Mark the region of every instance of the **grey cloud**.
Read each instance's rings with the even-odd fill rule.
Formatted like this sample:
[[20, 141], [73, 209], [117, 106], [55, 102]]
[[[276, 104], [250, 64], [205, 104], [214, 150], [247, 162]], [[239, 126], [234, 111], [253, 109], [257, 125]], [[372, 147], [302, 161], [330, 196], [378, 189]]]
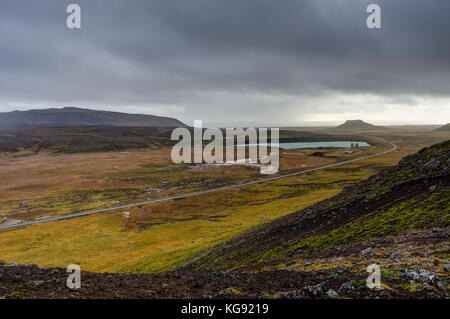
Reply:
[[182, 0], [152, 1], [137, 0], [125, 1], [77, 0], [82, 9], [82, 30], [68, 30], [65, 26], [65, 1], [43, 1], [7, 0], [0, 3], [0, 111], [10, 110], [12, 105], [26, 104], [71, 105], [120, 109], [121, 107], [162, 111], [166, 115], [176, 115], [174, 110], [184, 110], [180, 117], [217, 116], [232, 121], [235, 117], [250, 118], [258, 113], [267, 114], [260, 109], [279, 107], [280, 114], [287, 117], [294, 112], [334, 111], [338, 107], [344, 112], [353, 112], [354, 105], [310, 105], [311, 101], [328, 94], [368, 94], [384, 96], [392, 103], [415, 105], [413, 96], [449, 97], [450, 87], [450, 23], [448, 18], [450, 3], [446, 0], [423, 1], [419, 0], [375, 0], [382, 8], [383, 30], [370, 30], [365, 27], [367, 0], [253, 0]]

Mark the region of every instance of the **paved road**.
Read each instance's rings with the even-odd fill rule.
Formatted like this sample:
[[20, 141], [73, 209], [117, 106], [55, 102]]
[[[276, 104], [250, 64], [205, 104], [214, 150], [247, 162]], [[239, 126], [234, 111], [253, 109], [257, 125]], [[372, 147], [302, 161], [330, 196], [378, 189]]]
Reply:
[[398, 148], [395, 144], [388, 142], [393, 148], [387, 151], [364, 157], [337, 163], [327, 165], [315, 168], [272, 177], [268, 178], [244, 183], [223, 187], [177, 196], [164, 198], [155, 200], [120, 206], [116, 207], [79, 213], [55, 217], [51, 218], [28, 222], [7, 226], [0, 227], [0, 230], [15, 228], [30, 225], [47, 222], [62, 220], [102, 213], [118, 210], [128, 208], [173, 200], [186, 198], [216, 192], [262, 183], [293, 176], [299, 175], [324, 169], [333, 167], [340, 166], [359, 161], [383, 155], [394, 151]]

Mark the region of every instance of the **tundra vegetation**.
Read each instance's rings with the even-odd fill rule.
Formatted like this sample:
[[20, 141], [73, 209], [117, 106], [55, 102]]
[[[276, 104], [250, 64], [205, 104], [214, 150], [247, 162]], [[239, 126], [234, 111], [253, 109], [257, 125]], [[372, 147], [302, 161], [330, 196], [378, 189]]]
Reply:
[[[224, 243], [238, 235], [270, 225], [280, 218], [318, 203], [332, 207], [339, 204], [340, 197], [333, 197], [353, 185], [397, 164], [402, 158], [432, 144], [448, 139], [448, 133], [424, 127], [422, 131], [400, 127], [396, 128], [378, 128], [372, 131], [345, 131], [346, 136], [363, 137], [374, 146], [364, 147], [354, 154], [343, 154], [343, 149], [321, 149], [322, 156], [313, 156], [317, 149], [280, 150], [280, 174], [376, 153], [391, 148], [384, 140], [396, 143], [399, 149], [383, 156], [293, 177], [201, 196], [138, 207], [103, 214], [0, 231], [0, 260], [25, 264], [36, 264], [42, 267], [64, 267], [70, 264], [79, 264], [82, 270], [98, 272], [162, 272], [184, 266], [220, 270], [246, 268], [260, 271], [278, 269], [324, 269], [340, 267], [352, 267], [359, 270], [366, 261], [358, 255], [325, 253], [331, 249], [347, 247], [361, 247], [378, 238], [397, 238], [413, 231], [448, 226], [448, 188], [438, 188], [430, 193], [411, 196], [397, 205], [387, 205], [382, 216], [375, 210], [339, 223], [328, 230], [300, 235], [295, 240], [276, 242], [264, 249], [264, 240], [259, 244], [246, 244], [245, 249], [219, 250], [215, 248], [204, 257], [202, 251]], [[0, 158], [0, 173], [7, 182], [0, 185], [0, 223], [6, 224], [115, 206], [229, 185], [261, 178], [258, 168], [243, 165], [173, 164], [170, 159], [169, 135], [157, 137], [161, 140], [158, 145], [137, 149], [127, 147], [119, 151], [64, 154], [49, 147], [32, 150], [30, 156], [14, 156], [20, 150], [3, 152]], [[404, 250], [384, 271], [388, 272], [398, 268], [403, 258], [420, 263], [422, 257], [411, 257], [418, 247], [427, 246], [437, 262], [425, 263], [430, 269], [441, 273], [448, 257], [448, 245], [441, 242], [431, 243], [427, 242]], [[280, 130], [280, 140], [301, 141], [307, 136], [334, 138], [343, 134], [332, 129], [313, 128], [308, 131], [301, 129]], [[381, 183], [372, 186], [364, 200], [370, 201], [392, 191]], [[394, 176], [400, 180], [412, 178], [417, 171], [404, 169]], [[380, 249], [369, 252], [380, 258], [390, 249]], [[74, 132], [98, 132], [98, 128], [76, 128]], [[149, 138], [143, 133], [138, 138]], [[117, 135], [122, 138], [124, 129]]]

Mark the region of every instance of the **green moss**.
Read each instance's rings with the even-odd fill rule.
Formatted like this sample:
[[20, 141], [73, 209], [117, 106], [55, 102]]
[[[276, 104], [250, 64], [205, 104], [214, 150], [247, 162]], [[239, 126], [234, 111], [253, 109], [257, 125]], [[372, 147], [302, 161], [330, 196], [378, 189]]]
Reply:
[[406, 283], [402, 285], [401, 284], [401, 288], [404, 290], [410, 291], [411, 292], [415, 292], [417, 288], [418, 287], [422, 284], [420, 283], [416, 283], [412, 284]]
[[221, 292], [221, 293], [233, 295], [242, 295], [243, 293], [238, 290], [231, 287], [229, 288], [223, 289]]
[[[450, 211], [448, 205], [450, 194], [450, 190], [443, 190], [438, 192], [428, 193], [409, 200], [392, 207], [384, 212], [376, 211], [372, 213], [350, 221], [344, 225], [328, 233], [309, 237], [282, 247], [278, 247], [257, 255], [253, 255], [236, 263], [223, 264], [215, 269], [224, 270], [264, 262], [284, 254], [293, 249], [301, 249], [310, 251], [316, 248], [334, 247], [333, 246], [358, 242], [362, 242], [371, 238], [397, 234], [414, 229], [430, 228], [436, 226], [445, 227], [450, 225]], [[249, 247], [231, 256], [227, 256], [227, 260], [232, 260], [244, 255], [253, 249]]]
[[397, 234], [413, 229], [419, 229], [428, 228], [436, 226], [447, 227], [450, 223], [450, 213], [448, 205], [448, 201], [450, 197], [450, 191], [445, 190], [438, 193], [428, 194], [428, 198], [415, 198], [393, 207], [385, 212], [376, 211], [371, 214], [355, 219], [340, 227], [328, 233], [306, 238], [291, 245], [291, 248], [300, 249], [322, 247], [331, 247], [337, 245], [358, 242], [371, 238]]
[[433, 254], [433, 256], [444, 259], [450, 260], [450, 253], [435, 253], [437, 254]]
[[279, 298], [275, 295], [270, 294], [266, 293], [263, 293], [262, 296], [262, 298], [267, 299], [276, 299]]
[[365, 280], [358, 280], [360, 281], [354, 280], [353, 283], [353, 285], [357, 288], [361, 287], [367, 284], [367, 281]]

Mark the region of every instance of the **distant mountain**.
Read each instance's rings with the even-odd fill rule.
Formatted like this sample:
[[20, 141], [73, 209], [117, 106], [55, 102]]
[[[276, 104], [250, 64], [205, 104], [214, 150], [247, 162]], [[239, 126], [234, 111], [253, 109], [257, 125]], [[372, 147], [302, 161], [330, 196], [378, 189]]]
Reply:
[[0, 129], [24, 128], [56, 126], [91, 126], [95, 125], [116, 126], [129, 126], [152, 127], [185, 127], [186, 125], [178, 120], [173, 118], [163, 117], [153, 115], [133, 114], [106, 111], [102, 111], [71, 107], [66, 107], [61, 109], [55, 109], [57, 108], [22, 111], [16, 111], [0, 113]]
[[436, 131], [450, 131], [450, 123], [447, 123], [447, 124], [435, 130]]
[[369, 123], [367, 123], [361, 120], [347, 120], [346, 122], [336, 127], [336, 129], [350, 129], [369, 130], [380, 129], [384, 129], [384, 127], [376, 126]]

